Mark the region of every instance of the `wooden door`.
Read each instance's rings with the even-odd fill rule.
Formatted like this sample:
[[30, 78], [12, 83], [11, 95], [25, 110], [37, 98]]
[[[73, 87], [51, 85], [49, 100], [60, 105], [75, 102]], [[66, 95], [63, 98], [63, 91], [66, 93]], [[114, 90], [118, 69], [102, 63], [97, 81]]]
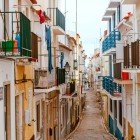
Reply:
[[132, 140], [133, 133], [133, 129], [130, 123], [128, 121], [128, 140]]
[[11, 110], [10, 106], [11, 108], [10, 102], [11, 104], [10, 99], [10, 84], [6, 85], [4, 87], [4, 104], [5, 118], [5, 140], [11, 140]]

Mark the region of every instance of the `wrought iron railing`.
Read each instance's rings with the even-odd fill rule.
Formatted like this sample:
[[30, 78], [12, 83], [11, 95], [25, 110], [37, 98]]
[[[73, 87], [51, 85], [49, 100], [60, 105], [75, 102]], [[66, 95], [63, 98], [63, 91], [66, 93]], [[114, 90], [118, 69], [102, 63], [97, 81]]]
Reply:
[[63, 13], [62, 15], [62, 12], [57, 8], [48, 8], [47, 13], [48, 17], [49, 16], [53, 23], [53, 26], [58, 26], [61, 27], [65, 32], [65, 17]]
[[31, 47], [31, 32], [30, 21], [23, 13], [19, 12], [0, 12], [0, 19], [1, 27], [3, 27], [0, 34], [0, 55], [1, 57], [10, 56], [24, 56], [31, 57], [31, 52], [32, 54]]
[[104, 78], [103, 76], [103, 82], [102, 83], [103, 89], [104, 89], [109, 93], [112, 95], [114, 95], [115, 92], [117, 92], [121, 93], [122, 92], [122, 88], [121, 85], [120, 85], [116, 83], [115, 83], [113, 78], [109, 76], [105, 76]]
[[103, 53], [107, 51], [112, 48], [115, 48], [116, 46], [116, 41], [122, 40], [121, 39], [121, 35], [119, 31], [113, 30], [115, 31], [112, 31], [109, 35], [103, 42], [102, 47], [102, 51]]

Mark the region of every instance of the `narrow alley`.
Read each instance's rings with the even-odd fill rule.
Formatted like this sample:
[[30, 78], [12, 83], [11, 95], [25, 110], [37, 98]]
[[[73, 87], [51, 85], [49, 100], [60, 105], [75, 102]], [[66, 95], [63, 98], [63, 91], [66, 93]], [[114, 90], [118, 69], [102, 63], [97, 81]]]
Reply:
[[104, 128], [103, 122], [101, 116], [99, 108], [98, 103], [96, 100], [96, 96], [93, 90], [91, 89], [87, 92], [86, 97], [86, 103], [85, 110], [83, 112], [83, 117], [80, 125], [74, 133], [70, 136], [69, 136], [67, 140], [113, 140], [114, 138], [109, 134], [108, 134]]

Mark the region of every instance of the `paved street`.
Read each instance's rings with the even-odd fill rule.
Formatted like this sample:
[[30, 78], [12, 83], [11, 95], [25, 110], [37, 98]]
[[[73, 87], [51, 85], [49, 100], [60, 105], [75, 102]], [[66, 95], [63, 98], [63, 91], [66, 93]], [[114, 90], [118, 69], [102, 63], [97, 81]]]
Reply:
[[83, 118], [81, 123], [79, 127], [75, 132], [68, 140], [113, 140], [113, 138], [108, 134], [106, 132], [102, 124], [102, 120], [100, 114], [100, 112], [98, 108], [98, 103], [96, 103], [96, 97], [93, 92], [93, 90], [89, 90], [88, 94], [87, 92], [86, 104], [85, 111], [83, 113]]

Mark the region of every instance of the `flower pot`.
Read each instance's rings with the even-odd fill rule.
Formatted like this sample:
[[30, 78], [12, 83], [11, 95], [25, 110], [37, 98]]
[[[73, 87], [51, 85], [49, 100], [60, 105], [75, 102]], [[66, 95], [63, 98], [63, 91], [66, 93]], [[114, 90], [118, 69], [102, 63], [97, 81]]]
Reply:
[[14, 41], [9, 41], [11, 40], [7, 41], [2, 41], [2, 47], [3, 51], [8, 52], [13, 52]]

